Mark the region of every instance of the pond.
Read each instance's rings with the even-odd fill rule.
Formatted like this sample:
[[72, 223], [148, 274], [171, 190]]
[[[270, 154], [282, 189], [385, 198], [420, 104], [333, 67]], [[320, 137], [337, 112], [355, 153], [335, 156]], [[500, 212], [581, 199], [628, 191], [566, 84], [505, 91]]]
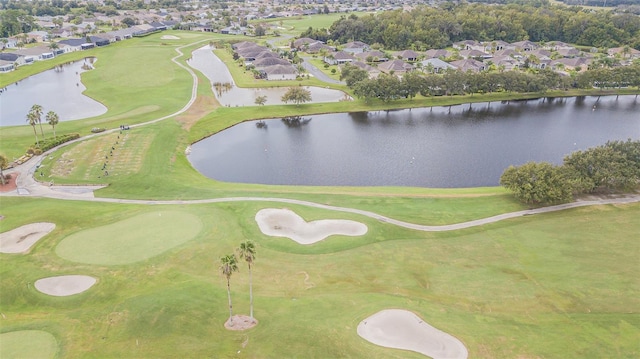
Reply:
[[[278, 81], [273, 81], [269, 82], [275, 87], [267, 88], [240, 88], [236, 86], [227, 67], [212, 51], [211, 46], [206, 46], [192, 52], [192, 57], [187, 63], [192, 67], [203, 73], [209, 80], [212, 85], [212, 89], [221, 105], [230, 107], [243, 106], [256, 106], [255, 101], [258, 96], [265, 96], [266, 100], [265, 105], [283, 104], [281, 98], [290, 87], [279, 87]], [[325, 88], [308, 86], [306, 87], [311, 93], [312, 103], [329, 102], [334, 102], [351, 99], [350, 97], [341, 91]]]
[[32, 105], [37, 104], [43, 107], [42, 120], [45, 124], [45, 116], [48, 111], [53, 111], [57, 113], [60, 121], [66, 121], [93, 117], [106, 113], [107, 109], [104, 105], [82, 94], [87, 88], [81, 82], [80, 73], [87, 71], [83, 67], [91, 66], [92, 59], [88, 58], [84, 60], [62, 65], [55, 68], [29, 77], [7, 86], [0, 94], [0, 126], [26, 125], [26, 117]]
[[245, 122], [193, 144], [189, 158], [193, 166], [207, 177], [222, 181], [248, 183], [291, 185], [363, 186], [407, 186], [440, 188], [461, 187], [496, 186], [503, 171], [510, 165], [520, 165], [530, 161], [546, 161], [561, 165], [564, 156], [576, 151], [603, 144], [609, 140], [640, 139], [640, 99], [636, 96], [549, 98], [521, 101], [482, 103], [406, 110], [320, 115], [286, 121], [275, 119], [259, 122]]

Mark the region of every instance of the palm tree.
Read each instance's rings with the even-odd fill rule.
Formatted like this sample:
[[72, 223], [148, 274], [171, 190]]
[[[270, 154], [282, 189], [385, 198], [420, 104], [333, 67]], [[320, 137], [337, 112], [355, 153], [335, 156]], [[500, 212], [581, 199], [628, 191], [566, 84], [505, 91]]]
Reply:
[[42, 123], [42, 119], [43, 109], [41, 105], [35, 104], [31, 107], [30, 113], [31, 112], [33, 112], [36, 120], [39, 125], [41, 132], [42, 138], [44, 139], [45, 137], [43, 132]]
[[0, 182], [3, 186], [4, 185], [6, 184], [5, 179], [3, 172], [3, 170], [7, 167], [8, 163], [8, 160], [6, 156], [2, 154], [0, 154]]
[[232, 311], [232, 304], [230, 290], [230, 278], [232, 274], [238, 270], [237, 259], [234, 253], [223, 257], [221, 257], [221, 262], [220, 269], [222, 273], [227, 279], [227, 287], [230, 316], [229, 318], [230, 326], [233, 326]]
[[250, 304], [250, 317], [253, 321], [253, 307], [252, 284], [252, 274], [251, 267], [255, 259], [256, 249], [253, 241], [248, 240], [241, 243], [238, 249], [239, 257], [247, 262], [249, 271], [249, 282]]
[[49, 111], [46, 115], [46, 119], [47, 123], [51, 125], [53, 129], [54, 137], [55, 138], [57, 138], [55, 130], [55, 127], [58, 123], [59, 122], [59, 118], [58, 114], [52, 111]]
[[[39, 143], [35, 126], [38, 122], [39, 124], [39, 116], [40, 116], [34, 109], [34, 107], [32, 107], [30, 111], [28, 112], [26, 122], [33, 127], [35, 138], [36, 136], [36, 143], [39, 148]], [[34, 106], [38, 106], [39, 105], [34, 105]]]

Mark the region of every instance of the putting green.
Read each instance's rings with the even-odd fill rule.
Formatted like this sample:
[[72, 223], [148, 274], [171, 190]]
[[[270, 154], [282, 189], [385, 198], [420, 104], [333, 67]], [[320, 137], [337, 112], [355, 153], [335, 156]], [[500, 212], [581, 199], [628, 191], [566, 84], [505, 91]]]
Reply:
[[133, 263], [147, 259], [160, 254], [192, 239], [201, 231], [203, 224], [197, 216], [190, 213], [178, 211], [156, 211], [135, 216], [115, 223], [78, 232], [63, 239], [56, 249], [56, 253], [63, 258], [75, 262], [104, 265], [117, 265]]
[[0, 334], [0, 358], [6, 359], [17, 358], [54, 358], [57, 351], [57, 342], [54, 336], [48, 332], [37, 330], [26, 330], [22, 331], [17, 331]]

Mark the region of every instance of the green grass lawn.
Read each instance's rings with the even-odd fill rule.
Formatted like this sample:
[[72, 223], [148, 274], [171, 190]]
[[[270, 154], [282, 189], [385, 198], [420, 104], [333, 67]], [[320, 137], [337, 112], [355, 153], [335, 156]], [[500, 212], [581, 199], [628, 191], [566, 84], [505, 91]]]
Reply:
[[5, 358], [54, 358], [58, 349], [58, 344], [55, 337], [51, 334], [45, 331], [37, 330], [23, 330], [19, 331], [0, 334], [0, 357]]
[[[262, 236], [253, 217], [260, 208], [281, 208], [282, 204], [249, 202], [205, 205], [147, 206], [3, 197], [2, 232], [26, 223], [44, 221], [57, 223], [54, 231], [39, 241], [28, 255], [2, 255], [0, 263], [0, 310], [6, 317], [0, 324], [1, 333], [37, 329], [53, 334], [58, 343], [58, 357], [72, 358], [95, 357], [174, 357], [188, 352], [193, 357], [235, 357], [239, 349], [244, 357], [333, 357], [420, 358], [417, 354], [378, 347], [358, 337], [355, 330], [360, 320], [384, 308], [410, 309], [431, 324], [461, 339], [473, 358], [522, 357], [564, 358], [574, 354], [580, 357], [635, 358], [638, 354], [640, 286], [633, 269], [637, 267], [640, 205], [600, 206], [510, 220], [479, 228], [445, 233], [424, 233], [403, 229], [357, 216], [291, 205], [286, 206], [309, 220], [338, 217], [364, 222], [370, 229], [363, 237], [334, 236], [311, 246], [301, 246], [286, 238]], [[183, 240], [157, 255], [132, 263], [82, 263], [59, 257], [59, 249], [76, 236], [94, 234], [107, 241], [110, 232], [114, 246], [136, 249], [135, 239], [120, 241], [116, 227], [123, 228], [137, 220], [142, 224], [152, 224], [156, 212], [172, 213], [171, 227], [187, 228], [195, 215], [205, 227], [191, 240]], [[253, 272], [255, 313], [260, 325], [246, 332], [229, 332], [222, 327], [228, 315], [225, 278], [218, 272], [218, 257], [229, 253], [248, 237], [257, 243], [258, 253]], [[51, 297], [34, 290], [32, 283], [39, 278], [65, 274], [85, 274], [98, 278], [98, 283], [85, 293], [69, 297]], [[234, 313], [248, 314], [248, 272], [243, 264], [231, 278]], [[145, 237], [143, 230], [135, 230], [138, 236]], [[129, 257], [122, 249], [118, 255]]]
[[154, 211], [132, 217], [104, 226], [89, 229], [78, 232], [65, 238], [56, 248], [56, 255], [73, 262], [102, 265], [114, 265], [134, 263], [153, 257], [184, 243], [192, 239], [198, 235], [203, 226], [198, 217], [192, 214], [178, 211]]
[[[0, 233], [32, 222], [54, 222], [57, 228], [38, 242], [28, 254], [0, 255], [0, 358], [38, 340], [47, 351], [24, 356], [68, 358], [205, 358], [294, 358], [421, 358], [418, 354], [375, 346], [357, 336], [357, 323], [381, 309], [402, 308], [413, 311], [430, 324], [459, 338], [468, 347], [471, 358], [638, 358], [640, 331], [640, 282], [637, 278], [640, 204], [598, 206], [519, 218], [461, 231], [426, 233], [400, 228], [357, 215], [280, 203], [255, 202], [179, 205], [138, 205], [0, 196]], [[60, 184], [109, 184], [95, 196], [143, 199], [192, 199], [244, 196], [291, 198], [372, 211], [400, 220], [431, 225], [461, 222], [526, 208], [501, 188], [437, 189], [391, 187], [299, 187], [222, 183], [205, 178], [191, 167], [183, 151], [190, 143], [245, 120], [293, 115], [442, 105], [542, 96], [538, 94], [496, 94], [480, 96], [421, 98], [390, 103], [354, 101], [337, 103], [230, 108], [216, 107], [208, 82], [200, 75], [197, 106], [188, 114], [140, 128], [98, 136], [59, 150], [43, 160], [42, 179]], [[175, 111], [185, 105], [191, 91], [191, 76], [168, 60], [177, 54], [174, 48], [196, 42], [185, 53], [211, 41], [232, 37], [175, 31], [180, 40], [161, 40], [161, 33], [95, 50], [96, 69], [82, 75], [91, 96], [110, 106], [105, 116], [59, 124], [58, 133], [75, 132], [86, 134], [91, 127], [143, 122]], [[219, 257], [229, 254], [246, 238], [257, 242], [258, 254], [253, 273], [255, 313], [260, 325], [245, 332], [229, 332], [222, 327], [228, 316], [226, 281], [219, 271]], [[362, 237], [333, 236], [307, 247], [288, 239], [264, 236], [253, 219], [260, 208], [290, 208], [307, 220], [344, 218], [365, 223], [370, 230]], [[89, 291], [69, 297], [50, 297], [32, 287], [37, 278], [80, 273], [99, 279]], [[0, 134], [0, 153], [19, 156], [33, 139], [29, 126], [3, 128]], [[230, 280], [235, 313], [249, 313], [248, 274], [245, 264]], [[36, 331], [44, 339], [21, 335], [15, 345], [5, 346], [5, 338], [18, 336], [23, 331]], [[576, 91], [551, 94], [566, 96], [582, 94]], [[101, 169], [107, 159], [109, 177]]]

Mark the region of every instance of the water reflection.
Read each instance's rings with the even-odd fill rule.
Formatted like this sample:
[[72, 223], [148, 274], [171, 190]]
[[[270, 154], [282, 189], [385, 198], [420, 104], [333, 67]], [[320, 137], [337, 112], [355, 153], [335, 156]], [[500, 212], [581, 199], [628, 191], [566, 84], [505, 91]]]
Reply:
[[264, 120], [269, 131], [259, 130], [253, 122], [240, 124], [193, 145], [189, 159], [195, 168], [210, 178], [233, 182], [297, 185], [321, 185], [451, 187], [496, 186], [505, 168], [531, 161], [547, 161], [558, 164], [571, 152], [603, 144], [609, 140], [640, 139], [640, 107], [634, 96], [604, 97], [569, 98], [557, 100], [541, 99], [537, 100], [482, 103], [406, 110], [361, 112], [311, 116], [305, 126], [289, 127], [282, 119]]
[[97, 116], [106, 113], [107, 109], [104, 105], [82, 94], [86, 89], [81, 80], [81, 74], [92, 67], [93, 57], [84, 60], [58, 66], [53, 69], [34, 75], [7, 86], [0, 95], [0, 126], [26, 125], [26, 116], [32, 105], [37, 104], [41, 105], [45, 113], [52, 111], [58, 113], [60, 122]]
[[[281, 100], [282, 96], [288, 91], [288, 87], [256, 88], [240, 88], [236, 86], [230, 73], [227, 67], [212, 51], [211, 46], [206, 46], [192, 52], [192, 56], [188, 63], [191, 67], [203, 73], [209, 80], [219, 102], [224, 106], [232, 107], [241, 106], [255, 106], [257, 97], [265, 96], [266, 100], [265, 105], [284, 104]], [[344, 92], [326, 88], [307, 86], [305, 88], [311, 92], [312, 103], [345, 101], [350, 99]], [[280, 86], [277, 81], [272, 81], [273, 86]]]

